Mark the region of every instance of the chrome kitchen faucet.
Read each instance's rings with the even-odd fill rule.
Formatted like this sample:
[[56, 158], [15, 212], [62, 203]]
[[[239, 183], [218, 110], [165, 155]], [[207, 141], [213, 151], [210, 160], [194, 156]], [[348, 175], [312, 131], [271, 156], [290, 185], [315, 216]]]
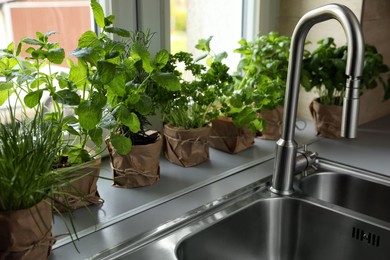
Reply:
[[294, 139], [299, 90], [300, 83], [302, 62], [305, 40], [308, 32], [315, 24], [332, 19], [336, 19], [342, 26], [347, 37], [348, 49], [348, 57], [346, 69], [347, 78], [345, 95], [343, 103], [343, 115], [341, 131], [342, 136], [348, 138], [356, 138], [359, 109], [359, 92], [360, 78], [362, 74], [364, 61], [364, 41], [359, 22], [351, 10], [342, 5], [336, 4], [330, 4], [313, 10], [305, 14], [298, 22], [293, 33], [291, 42], [284, 111], [282, 136], [276, 143], [274, 170], [271, 189], [270, 187], [271, 192], [281, 195], [289, 195], [293, 193], [292, 187], [297, 151], [297, 144]]

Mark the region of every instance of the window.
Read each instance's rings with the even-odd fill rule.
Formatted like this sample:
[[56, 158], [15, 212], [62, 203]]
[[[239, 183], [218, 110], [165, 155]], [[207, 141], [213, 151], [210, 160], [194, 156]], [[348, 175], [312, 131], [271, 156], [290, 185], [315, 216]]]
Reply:
[[78, 0], [68, 1], [64, 0], [50, 1], [45, 1], [31, 0], [29, 1], [7, 1], [1, 5], [0, 24], [0, 35], [6, 35], [0, 38], [0, 47], [5, 48], [10, 42], [14, 41], [18, 42], [24, 37], [35, 37], [37, 31], [44, 34], [49, 31], [56, 31], [58, 34], [51, 36], [51, 41], [59, 42], [61, 47], [65, 49], [66, 54], [68, 54], [77, 47], [77, 41], [80, 35], [87, 30], [93, 28], [93, 23], [89, 6], [89, 0]]

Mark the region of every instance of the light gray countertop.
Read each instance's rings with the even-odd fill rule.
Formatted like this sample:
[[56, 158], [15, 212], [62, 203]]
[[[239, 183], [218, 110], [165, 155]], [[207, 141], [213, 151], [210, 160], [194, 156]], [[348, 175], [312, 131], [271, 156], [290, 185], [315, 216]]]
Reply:
[[[161, 158], [161, 178], [160, 182], [151, 186], [133, 189], [124, 189], [112, 187], [110, 181], [100, 179], [98, 185], [100, 194], [105, 201], [104, 205], [90, 207], [90, 212], [84, 209], [75, 211], [75, 223], [81, 239], [76, 243], [81, 253], [75, 250], [72, 243], [65, 239], [59, 240], [50, 259], [86, 259], [106, 249], [111, 248], [131, 238], [154, 228], [168, 221], [176, 218], [197, 207], [221, 197], [248, 184], [272, 174], [275, 141], [256, 140], [255, 146], [238, 154], [232, 155], [212, 149], [210, 155], [210, 161], [192, 168], [183, 168], [172, 164]], [[357, 167], [389, 175], [390, 163], [390, 115], [359, 127], [359, 138], [350, 140], [344, 139], [335, 140], [315, 137], [313, 126], [310, 122], [304, 131], [296, 130], [296, 139], [299, 144], [309, 144], [309, 149], [318, 152], [321, 157], [341, 162]], [[109, 161], [105, 159], [101, 174], [110, 178], [111, 172]], [[60, 220], [56, 220], [54, 234], [62, 234], [65, 230]]]

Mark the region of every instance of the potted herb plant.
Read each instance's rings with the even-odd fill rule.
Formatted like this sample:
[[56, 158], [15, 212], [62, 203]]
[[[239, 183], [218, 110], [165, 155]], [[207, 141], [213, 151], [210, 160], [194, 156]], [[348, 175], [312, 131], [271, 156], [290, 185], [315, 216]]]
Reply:
[[[180, 77], [181, 90], [169, 93], [168, 91], [157, 93], [158, 104], [163, 115], [164, 125], [164, 146], [163, 148], [165, 156], [171, 162], [184, 167], [189, 167], [197, 165], [209, 159], [209, 142], [208, 142], [210, 131], [209, 123], [218, 117], [218, 113], [214, 108], [225, 87], [232, 82], [231, 77], [228, 72], [229, 68], [221, 62], [224, 57], [226, 57], [226, 53], [215, 55], [210, 55], [210, 42], [212, 38], [207, 39], [200, 39], [195, 48], [206, 52], [203, 56], [197, 59], [194, 58], [193, 54], [186, 52], [180, 52], [170, 56], [170, 61], [165, 69], [173, 71]], [[185, 67], [181, 73], [178, 68], [181, 66]], [[207, 64], [201, 64], [201, 59]], [[183, 77], [187, 74], [190, 74], [187, 78]]]
[[[317, 135], [332, 138], [340, 138], [341, 118], [343, 97], [344, 95], [346, 78], [345, 71], [347, 56], [347, 45], [336, 46], [334, 39], [329, 37], [323, 39], [318, 42], [318, 46], [309, 56], [304, 59], [301, 84], [307, 92], [314, 90], [318, 93], [319, 97], [312, 102], [309, 108], [316, 125]], [[361, 83], [361, 95], [365, 90], [375, 88], [380, 84], [384, 89], [384, 95], [383, 100], [388, 100], [390, 97], [390, 82], [386, 78], [389, 72], [389, 67], [383, 61], [383, 57], [373, 45], [366, 44], [365, 49], [365, 58]]]
[[[168, 91], [180, 89], [179, 81], [173, 73], [164, 72], [160, 71], [168, 63], [169, 53], [165, 50], [161, 50], [153, 58], [148, 50], [152, 36], [151, 32], [131, 32], [113, 26], [115, 17], [111, 15], [105, 17], [102, 7], [95, 1], [91, 1], [92, 9], [96, 23], [100, 29], [99, 37], [95, 32], [89, 31], [83, 34], [80, 38], [78, 48], [73, 53], [86, 68], [89, 82], [97, 89], [101, 89], [105, 94], [108, 104], [103, 117], [103, 125], [110, 130], [110, 135], [106, 142], [108, 146], [113, 172], [114, 186], [129, 188], [150, 185], [159, 180], [159, 161], [162, 142], [159, 134], [155, 131], [148, 131], [147, 127], [148, 123], [147, 118], [155, 112], [155, 105], [150, 93], [164, 89]], [[113, 40], [108, 34], [115, 34], [123, 38], [120, 40]], [[93, 107], [94, 102], [88, 104]], [[77, 111], [79, 116], [81, 111]]]
[[34, 117], [30, 119], [28, 118], [16, 119], [15, 109], [13, 107], [8, 110], [8, 114], [3, 113], [0, 119], [0, 231], [0, 259], [47, 259], [51, 251], [51, 248], [55, 241], [51, 231], [52, 223], [52, 212], [56, 210], [52, 198], [61, 193], [60, 189], [67, 177], [52, 168], [55, 158], [62, 148], [62, 119], [48, 120], [43, 118], [42, 110], [38, 109]]
[[[68, 188], [64, 188], [63, 192], [69, 195], [66, 199], [67, 206], [74, 209], [93, 204], [98, 204], [102, 202], [97, 189], [97, 179], [99, 175], [101, 160], [97, 152], [91, 151], [86, 145], [88, 140], [93, 140], [98, 148], [102, 142], [102, 130], [98, 128], [99, 121], [90, 122], [98, 116], [105, 104], [105, 96], [97, 90], [87, 85], [86, 73], [82, 74], [82, 69], [70, 62], [71, 67], [69, 73], [61, 69], [54, 71], [54, 65], [63, 63], [65, 57], [65, 53], [58, 43], [50, 42], [49, 37], [56, 32], [43, 33], [37, 32], [35, 38], [23, 38], [16, 48], [13, 42], [6, 49], [2, 51], [2, 55], [4, 64], [2, 73], [6, 78], [8, 97], [16, 96], [22, 114], [27, 118], [43, 104], [45, 105], [45, 119], [57, 120], [60, 115], [67, 114], [64, 119], [62, 140], [64, 144], [53, 165], [55, 168], [73, 167], [73, 171], [65, 171], [74, 177], [74, 183]], [[101, 108], [92, 116], [89, 107], [90, 102]], [[22, 57], [24, 47], [27, 47], [25, 51], [26, 58]], [[63, 202], [64, 197], [58, 198]]]
[[244, 39], [239, 41], [240, 47], [234, 51], [242, 55], [235, 74], [235, 90], [232, 96], [227, 101], [228, 105], [225, 113], [231, 115], [234, 123], [238, 126], [248, 126], [253, 131], [260, 131], [261, 138], [275, 140], [279, 138], [281, 133], [281, 129], [282, 115], [287, 74], [290, 42], [290, 38], [286, 36], [282, 36], [275, 32], [271, 32], [268, 34], [259, 36], [251, 42]]

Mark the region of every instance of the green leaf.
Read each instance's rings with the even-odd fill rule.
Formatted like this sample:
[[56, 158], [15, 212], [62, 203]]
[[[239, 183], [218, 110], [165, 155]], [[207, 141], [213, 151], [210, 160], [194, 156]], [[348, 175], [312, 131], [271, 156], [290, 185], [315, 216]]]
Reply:
[[49, 61], [55, 64], [61, 64], [63, 61], [65, 57], [65, 52], [63, 48], [55, 48], [57, 49], [52, 49], [48, 51], [47, 57]]
[[13, 87], [13, 83], [11, 82], [0, 82], [0, 91], [2, 91], [10, 89]]
[[15, 55], [18, 56], [19, 56], [22, 51], [23, 46], [23, 42], [19, 42], [18, 47], [16, 50], [16, 51]]
[[122, 106], [118, 111], [118, 115], [119, 119], [125, 126], [129, 127], [129, 128], [133, 133], [137, 133], [140, 129], [140, 123], [139, 119], [135, 113], [134, 112], [130, 112], [126, 107]]
[[[69, 87], [73, 86], [72, 85], [72, 83], [69, 79], [69, 76], [67, 75], [57, 75], [56, 78], [58, 82], [60, 88], [63, 89]], [[64, 74], [66, 74], [65, 72]]]
[[36, 32], [36, 38], [40, 41], [42, 42], [46, 42], [46, 39], [44, 35], [40, 32]]
[[136, 109], [140, 114], [145, 116], [151, 114], [149, 113], [153, 112], [153, 102], [150, 96], [143, 94], [145, 95], [141, 95], [139, 100], [136, 104]]
[[35, 50], [36, 49], [32, 47], [28, 47], [25, 51], [27, 53], [32, 54]]
[[5, 50], [3, 50], [10, 54], [13, 54], [14, 52], [14, 42], [11, 42], [7, 47], [8, 48]]
[[105, 18], [105, 25], [106, 27], [111, 25], [113, 24], [115, 20], [115, 16], [114, 15], [110, 15], [106, 17]]
[[94, 49], [90, 47], [86, 47], [84, 48], [79, 48], [71, 52], [71, 56], [72, 55], [84, 61], [89, 62], [94, 65], [96, 65], [98, 60], [100, 59], [99, 52], [98, 52]]
[[177, 76], [172, 73], [164, 72], [157, 72], [159, 73], [154, 73], [152, 76], [153, 81], [155, 81], [159, 86], [164, 88], [170, 91], [178, 91], [182, 88], [181, 87], [180, 81]]
[[76, 86], [81, 87], [85, 84], [87, 76], [87, 70], [84, 66], [73, 64], [72, 64], [70, 68], [69, 75], [69, 80], [75, 84]]
[[256, 112], [251, 108], [249, 107], [245, 107], [240, 113], [236, 114], [233, 118], [233, 123], [239, 127], [242, 127], [247, 125], [252, 121], [256, 119]]
[[88, 131], [88, 133], [91, 138], [91, 139], [96, 146], [101, 146], [101, 145], [103, 142], [103, 132], [102, 128], [98, 127]]
[[65, 130], [69, 133], [76, 136], [80, 136], [80, 134], [73, 126], [69, 125], [65, 125]]
[[76, 124], [78, 123], [78, 119], [74, 116], [72, 115], [73, 116], [68, 116], [64, 117], [63, 121], [65, 125], [66, 124]]
[[237, 95], [233, 95], [230, 99], [230, 103], [233, 107], [240, 108], [243, 106], [243, 98], [241, 94], [235, 94]]
[[35, 79], [31, 82], [30, 87], [32, 89], [36, 89], [40, 87], [40, 86], [46, 82], [46, 79], [44, 77], [40, 77]]
[[117, 66], [115, 64], [102, 60], [97, 62], [97, 70], [99, 78], [102, 82], [102, 83], [107, 84], [112, 81], [115, 75]]
[[0, 90], [0, 106], [3, 105], [8, 98], [10, 94], [8, 90]]
[[207, 39], [200, 39], [196, 45], [195, 46], [196, 49], [208, 52], [210, 52], [211, 48], [210, 50], [210, 43], [213, 37], [214, 36], [211, 36]]
[[93, 15], [97, 25], [101, 28], [104, 28], [105, 26], [104, 12], [102, 6], [95, 0], [91, 0], [91, 5], [90, 3], [93, 13]]
[[154, 64], [157, 68], [161, 69], [168, 63], [169, 59], [169, 52], [166, 50], [160, 50], [156, 55], [154, 59]]
[[57, 32], [55, 31], [49, 31], [45, 33], [45, 37], [47, 38], [51, 36], [52, 35], [57, 34]]
[[[118, 50], [114, 50], [109, 52], [105, 55], [105, 59], [108, 60], [113, 61], [110, 59], [112, 59], [116, 58], [120, 56], [120, 52]], [[112, 63], [119, 64], [120, 64], [120, 57], [119, 60], [115, 62]]]
[[110, 88], [112, 93], [110, 94], [114, 94], [116, 96], [122, 97], [126, 94], [125, 85], [125, 76], [122, 74], [117, 74], [119, 75], [115, 75], [115, 76], [108, 85]]
[[80, 37], [78, 41], [78, 48], [84, 48], [88, 47], [93, 48], [100, 47], [100, 42], [95, 32], [91, 31], [85, 31]]
[[91, 160], [91, 156], [89, 154], [86, 150], [79, 146], [73, 146], [65, 152], [68, 157], [68, 162], [71, 164], [78, 164], [89, 161]]
[[122, 155], [126, 155], [131, 151], [132, 147], [132, 143], [130, 139], [122, 135], [114, 134], [113, 133], [110, 137], [110, 141], [112, 145], [116, 151], [117, 152]]
[[22, 65], [24, 68], [24, 70], [36, 71], [36, 67], [32, 64], [30, 62], [23, 60], [25, 61], [21, 61]]
[[57, 112], [52, 112], [50, 113], [45, 113], [44, 118], [44, 120], [49, 121], [58, 120], [59, 116], [59, 113]]
[[43, 94], [43, 90], [38, 90], [28, 93], [24, 98], [24, 102], [28, 108], [32, 108], [38, 105], [41, 99]]
[[95, 128], [97, 124], [101, 121], [102, 117], [102, 109], [92, 102], [90, 101], [87, 101], [79, 103], [81, 104], [76, 108], [76, 113], [79, 117], [80, 126], [87, 130], [91, 130]]
[[140, 94], [139, 94], [135, 92], [136, 93], [132, 93], [130, 96], [129, 94], [126, 100], [126, 104], [130, 105], [134, 105], [139, 102], [140, 98], [141, 98]]
[[121, 28], [113, 27], [112, 27], [105, 28], [105, 31], [111, 33], [124, 37], [130, 37], [130, 32], [127, 30]]
[[35, 50], [31, 52], [32, 57], [35, 59], [45, 59], [48, 55], [48, 51], [40, 49], [36, 50]]
[[104, 94], [96, 92], [93, 92], [92, 95], [91, 99], [94, 104], [97, 104], [95, 105], [101, 108], [104, 108], [106, 106], [107, 102], [107, 98]]
[[215, 62], [220, 62], [224, 59], [228, 57], [228, 56], [227, 52], [223, 52], [218, 54], [217, 54], [214, 59]]
[[56, 102], [68, 105], [76, 105], [80, 104], [80, 100], [81, 100], [80, 96], [75, 92], [68, 89], [62, 89], [64, 90], [60, 90], [54, 93], [53, 98]]
[[136, 60], [142, 60], [142, 66], [145, 71], [149, 73], [153, 71], [154, 69], [151, 65], [151, 63], [150, 54], [145, 45], [138, 42], [137, 42], [133, 44], [131, 50], [131, 57]]
[[24, 43], [32, 45], [44, 46], [44, 43], [38, 40], [31, 38], [25, 37], [27, 38], [23, 38], [22, 41]]
[[249, 129], [253, 132], [255, 132], [263, 129], [263, 121], [258, 119], [256, 119], [252, 121], [249, 124]]

